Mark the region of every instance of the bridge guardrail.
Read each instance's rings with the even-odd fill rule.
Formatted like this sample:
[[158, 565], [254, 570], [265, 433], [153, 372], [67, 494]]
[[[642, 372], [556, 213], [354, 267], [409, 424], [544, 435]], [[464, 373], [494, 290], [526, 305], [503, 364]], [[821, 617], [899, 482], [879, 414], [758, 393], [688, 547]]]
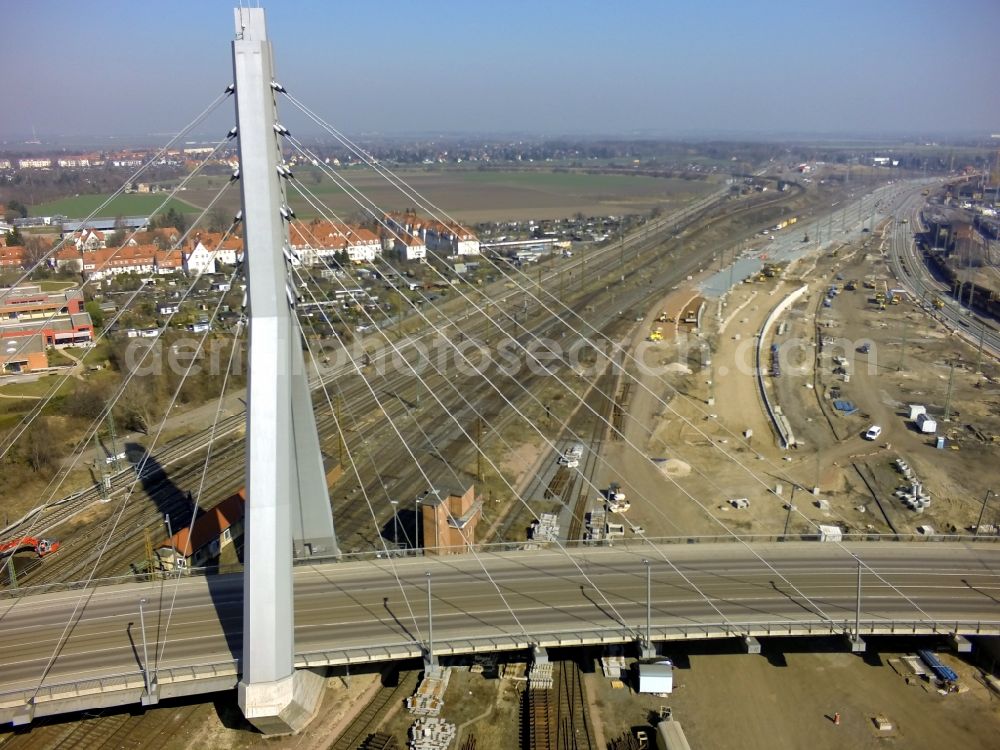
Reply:
[[[145, 679], [141, 668], [132, 671], [99, 677], [45, 684], [35, 688], [23, 688], [15, 690], [0, 692], [0, 711], [33, 703], [71, 699], [81, 695], [106, 692], [114, 690], [145, 690]], [[239, 675], [240, 663], [235, 659], [218, 662], [202, 663], [150, 669], [150, 678], [160, 686], [200, 679], [213, 680], [226, 675]]]
[[[820, 534], [771, 534], [767, 535], [717, 535], [632, 538], [619, 538], [609, 542], [578, 541], [557, 543], [531, 541], [479, 544], [472, 546], [477, 553], [552, 551], [561, 549], [648, 548], [650, 543], [661, 545], [717, 544], [722, 543], [778, 544], [796, 542], [824, 542]], [[179, 572], [163, 571], [133, 574], [96, 579], [88, 581], [57, 582], [0, 591], [0, 599], [4, 599], [128, 583], [147, 583], [167, 581], [174, 578], [242, 573], [242, 565], [233, 565], [183, 569]], [[944, 534], [929, 535], [880, 533], [842, 534], [840, 542], [873, 544], [890, 543], [919, 543], [934, 544], [957, 543], [1000, 543], [1000, 535]], [[303, 567], [334, 562], [358, 562], [394, 558], [423, 557], [424, 550], [420, 548], [399, 550], [346, 553], [339, 556], [301, 558], [293, 561], [294, 566]], [[450, 551], [465, 552], [465, 547], [443, 547], [445, 558]]]
[[[535, 633], [466, 635], [451, 639], [435, 639], [434, 654], [439, 657], [490, 651], [526, 650], [535, 646], [556, 647], [635, 642], [645, 636], [645, 623], [625, 623], [617, 622], [607, 627], [565, 630], [542, 630]], [[761, 621], [723, 621], [693, 624], [689, 622], [667, 625], [652, 625], [650, 632], [653, 642], [712, 639], [749, 636], [760, 637], [819, 637], [854, 634], [855, 622], [853, 618], [826, 620], [818, 616], [812, 619]], [[1000, 620], [955, 620], [861, 619], [857, 635], [864, 636], [886, 635], [890, 636], [933, 635], [949, 636], [953, 634], [993, 636], [1000, 634]], [[296, 653], [296, 666], [301, 668], [379, 662], [422, 657], [426, 642], [414, 640]]]

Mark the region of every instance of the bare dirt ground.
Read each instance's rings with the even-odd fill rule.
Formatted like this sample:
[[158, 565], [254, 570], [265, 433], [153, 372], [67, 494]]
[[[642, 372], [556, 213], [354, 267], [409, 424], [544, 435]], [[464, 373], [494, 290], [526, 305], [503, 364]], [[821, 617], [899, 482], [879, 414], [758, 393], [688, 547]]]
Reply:
[[[912, 533], [926, 524], [938, 531], [970, 530], [996, 474], [983, 470], [996, 457], [1000, 430], [1000, 367], [945, 331], [927, 312], [908, 302], [880, 311], [861, 281], [868, 275], [888, 278], [880, 236], [805, 259], [786, 270], [785, 278], [736, 285], [723, 306], [710, 300], [703, 311], [701, 332], [688, 332], [682, 324], [652, 320], [662, 311], [675, 320], [692, 303], [697, 278], [674, 290], [649, 311], [632, 344], [643, 364], [642, 387], [633, 388], [624, 427], [629, 443], [613, 443], [606, 449], [601, 480], [622, 482], [632, 504], [627, 520], [644, 528], [649, 536], [721, 533], [726, 528], [747, 534], [814, 533], [816, 523], [840, 525], [843, 530]], [[753, 356], [754, 341], [766, 316], [784, 296], [805, 283], [809, 292], [778, 320], [787, 329], [779, 336], [774, 325], [762, 350], [777, 342], [782, 352], [782, 376], [766, 379], [770, 393], [788, 417], [800, 447], [782, 451], [758, 395]], [[905, 508], [892, 493], [905, 482], [892, 463], [898, 456], [909, 462], [932, 499], [931, 507], [919, 515]], [[938, 433], [947, 436], [948, 448], [937, 450], [932, 436], [922, 434], [907, 420], [906, 404], [923, 403], [941, 422]], [[834, 398], [851, 399], [859, 410], [847, 417], [832, 408]], [[1000, 524], [1000, 501], [987, 506], [984, 525]], [[820, 335], [834, 339], [816, 365], [818, 319]], [[861, 437], [870, 424], [879, 424], [884, 432], [876, 443]], [[842, 289], [829, 308], [821, 304], [831, 283]], [[834, 353], [847, 357], [847, 378], [835, 372]], [[658, 326], [666, 339], [658, 344], [642, 341]], [[735, 510], [726, 500], [748, 497], [750, 508]], [[857, 280], [857, 291], [843, 291], [846, 280]], [[943, 420], [951, 380], [950, 419]], [[791, 515], [786, 508], [794, 490], [798, 492]], [[867, 355], [856, 351], [863, 342], [870, 345]]]
[[[648, 722], [651, 713], [668, 704], [693, 747], [783, 750], [835, 750], [892, 746], [916, 750], [950, 747], [993, 749], [1000, 727], [1000, 699], [983, 684], [976, 668], [946, 653], [940, 658], [957, 671], [967, 692], [942, 696], [916, 677], [909, 683], [889, 665], [912, 644], [886, 643], [884, 652], [862, 656], [828, 650], [830, 642], [773, 639], [764, 644], [764, 655], [738, 654], [730, 644], [680, 646], [670, 654], [675, 664], [674, 692], [666, 697], [639, 695], [628, 689], [614, 689], [603, 676], [591, 683], [599, 688], [595, 700], [601, 707], [608, 738]], [[877, 714], [885, 715], [895, 727], [891, 732], [878, 733], [872, 719]], [[842, 716], [839, 727], [832, 720], [835, 712]]]

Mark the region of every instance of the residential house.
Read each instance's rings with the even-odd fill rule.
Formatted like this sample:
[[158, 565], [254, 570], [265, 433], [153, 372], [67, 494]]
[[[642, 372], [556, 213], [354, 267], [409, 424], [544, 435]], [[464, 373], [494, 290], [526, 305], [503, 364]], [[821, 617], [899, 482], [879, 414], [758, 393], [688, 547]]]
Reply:
[[79, 252], [92, 252], [99, 249], [107, 247], [106, 242], [106, 233], [89, 228], [85, 228], [72, 233], [72, 241]]
[[446, 223], [434, 220], [427, 225], [424, 239], [429, 249], [451, 255], [467, 256], [467, 255], [480, 255], [480, 243], [476, 235], [466, 228], [454, 222]]
[[185, 250], [188, 273], [217, 273], [217, 264], [223, 264], [229, 266], [234, 266], [243, 259], [243, 241], [241, 237], [231, 235], [224, 238], [223, 234], [215, 232], [199, 232], [193, 239], [189, 240]]
[[330, 265], [336, 253], [346, 252], [348, 245], [347, 235], [350, 230], [347, 225], [315, 219], [309, 223], [298, 221], [292, 222], [289, 233], [289, 246], [298, 262], [306, 266], [321, 265]]
[[15, 269], [22, 269], [25, 256], [25, 249], [23, 246], [14, 245], [0, 247], [0, 270]]
[[103, 248], [84, 254], [82, 260], [82, 272], [90, 279], [102, 279], [125, 273], [134, 273], [144, 276], [153, 275], [156, 271], [156, 254], [159, 250], [153, 245], [141, 245], [116, 248]]
[[53, 260], [58, 270], [63, 270], [78, 273], [83, 272], [83, 256], [79, 249], [73, 244], [66, 244], [58, 251], [53, 255]]
[[350, 261], [355, 263], [374, 262], [375, 258], [382, 253], [382, 245], [380, 239], [375, 233], [364, 227], [351, 227], [348, 236], [347, 254]]
[[137, 231], [127, 240], [127, 244], [133, 245], [152, 244], [156, 245], [162, 249], [171, 249], [180, 240], [181, 234], [178, 229], [171, 227], [165, 227], [143, 231]]
[[34, 157], [30, 158], [18, 159], [18, 169], [49, 169], [52, 165], [52, 161], [50, 158], [40, 157]]
[[166, 570], [198, 568], [211, 564], [217, 560], [223, 549], [233, 544], [238, 544], [244, 534], [245, 490], [241, 490], [227, 498], [213, 508], [198, 516], [190, 527], [182, 529], [170, 538], [159, 544], [155, 552], [161, 568]]
[[427, 248], [423, 240], [417, 236], [405, 233], [396, 232], [397, 236], [393, 238], [393, 247], [399, 258], [406, 261], [422, 260], [426, 258]]
[[185, 269], [185, 260], [183, 252], [178, 249], [173, 250], [156, 250], [154, 256], [156, 273], [162, 275], [183, 272]]

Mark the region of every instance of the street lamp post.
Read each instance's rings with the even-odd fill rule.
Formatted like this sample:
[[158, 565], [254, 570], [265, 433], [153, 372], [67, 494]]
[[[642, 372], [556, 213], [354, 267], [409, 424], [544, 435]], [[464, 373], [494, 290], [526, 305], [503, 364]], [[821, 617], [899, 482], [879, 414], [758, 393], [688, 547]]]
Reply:
[[393, 512], [393, 538], [394, 548], [398, 550], [398, 500], [390, 500]]
[[415, 495], [414, 504], [415, 513], [414, 518], [414, 529], [413, 546], [414, 550], [418, 549], [420, 536], [420, 505], [421, 495]]
[[646, 629], [646, 648], [652, 648], [651, 635], [651, 565], [649, 559], [644, 559], [643, 562], [646, 567]]
[[981, 510], [976, 525], [974, 536], [978, 537], [980, 533], [980, 528], [982, 524], [988, 501], [991, 495], [994, 494], [992, 490], [987, 490], [983, 500]]
[[171, 547], [171, 564], [174, 569], [178, 569], [177, 562], [177, 557], [175, 543], [169, 514], [165, 514], [165, 520], [170, 541]]
[[147, 603], [147, 599], [143, 597], [139, 601], [139, 606], [140, 624], [143, 646], [143, 673], [146, 692], [147, 696], [151, 695], [151, 683], [149, 669], [148, 654], [144, 621], [143, 605]]
[[860, 558], [857, 558], [858, 567], [857, 568], [857, 594], [856, 617], [854, 634], [854, 638], [856, 641], [860, 639], [860, 626], [861, 604], [862, 565]]
[[435, 666], [433, 633], [432, 600], [431, 574], [428, 570], [425, 574], [427, 585], [428, 633], [428, 637], [427, 658], [428, 662], [431, 666]]

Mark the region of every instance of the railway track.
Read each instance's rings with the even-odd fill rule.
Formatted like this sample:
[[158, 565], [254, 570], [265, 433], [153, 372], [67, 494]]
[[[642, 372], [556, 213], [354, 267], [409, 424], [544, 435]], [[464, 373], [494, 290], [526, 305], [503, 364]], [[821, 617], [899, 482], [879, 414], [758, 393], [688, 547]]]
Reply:
[[556, 668], [558, 674], [556, 685], [556, 703], [555, 720], [557, 735], [555, 750], [597, 750], [592, 731], [588, 719], [586, 695], [583, 684], [582, 671], [575, 661], [568, 660], [557, 663]]
[[[702, 218], [715, 207], [711, 200], [673, 216], [623, 243], [633, 257], [623, 268], [618, 246], [604, 246], [579, 266], [593, 282], [567, 295], [564, 301], [575, 309], [600, 309], [592, 324], [607, 334], [620, 322], [607, 305], [596, 305], [606, 298], [604, 279], [610, 271], [632, 280], [635, 288], [620, 300], [622, 307], [650, 301], [661, 292], [662, 285], [684, 277], [712, 256], [705, 253], [690, 253], [681, 258], [663, 235]], [[340, 375], [337, 382], [343, 399], [351, 402], [354, 420], [368, 423], [368, 428], [353, 431], [350, 419], [343, 420], [348, 450], [355, 456], [361, 471], [371, 463], [378, 476], [363, 483], [373, 501], [383, 496], [376, 513], [390, 514], [389, 498], [409, 498], [426, 488], [426, 481], [400, 446], [398, 438], [358, 375]], [[395, 425], [408, 419], [433, 426], [430, 451], [422, 451], [440, 460], [443, 469], [458, 464], [458, 459], [474, 449], [447, 413], [467, 416], [467, 433], [476, 417], [437, 373], [423, 373], [424, 382], [438, 393], [446, 408], [442, 410], [427, 397], [419, 407], [426, 386], [407, 371], [387, 373], [385, 383], [375, 388]], [[162, 524], [164, 512], [181, 519], [190, 508], [176, 501], [134, 504], [146, 510], [128, 511], [109, 547], [115, 551], [99, 564], [98, 576], [124, 574], [143, 548], [142, 528]], [[370, 550], [381, 546], [372, 532], [371, 513], [359, 496], [357, 478], [347, 465], [343, 479], [332, 490], [338, 534], [344, 541], [342, 549]], [[24, 584], [72, 580], [94, 560], [63, 553], [80, 544], [75, 534], [56, 556], [26, 572]], [[455, 384], [484, 417], [494, 422], [511, 419], [511, 409], [476, 376], [469, 376], [466, 382]], [[211, 486], [201, 501], [205, 510], [242, 486], [241, 472], [234, 464], [209, 472]], [[171, 444], [157, 458], [162, 467], [175, 466], [205, 443], [210, 428]], [[521, 322], [537, 336], [555, 335], [564, 325], [537, 303]], [[325, 395], [318, 391], [314, 397], [321, 443], [337, 442], [335, 422]], [[173, 469], [167, 477], [172, 485], [185, 488], [201, 471], [201, 462], [193, 461], [193, 467], [183, 466]], [[475, 314], [462, 334], [484, 340], [493, 332], [494, 322]], [[69, 518], [95, 503], [98, 492], [90, 489], [58, 512]], [[770, 205], [774, 200], [726, 208], [706, 221], [713, 223], [733, 214]], [[659, 284], [639, 285], [637, 275], [651, 267], [661, 269]], [[239, 428], [244, 415], [235, 415], [221, 422], [227, 435]], [[405, 440], [424, 441], [418, 429], [401, 429]], [[227, 447], [243, 459], [242, 436]], [[511, 305], [524, 294], [519, 290], [501, 296]], [[404, 468], [398, 477], [385, 476], [385, 466]], [[115, 477], [113, 488], [130, 484], [130, 476]], [[529, 390], [537, 383], [537, 375], [519, 381]], [[363, 445], [366, 441], [373, 452], [377, 446], [378, 459], [369, 459]], [[516, 404], [524, 404], [528, 397], [521, 393], [509, 398]], [[526, 345], [532, 338], [523, 332], [517, 338]], [[585, 496], [579, 496], [576, 505], [585, 506]], [[528, 289], [532, 285], [526, 278], [519, 282]], [[582, 525], [582, 510], [573, 516]], [[223, 451], [213, 451], [213, 463]], [[96, 532], [88, 531], [88, 540], [94, 540]], [[524, 510], [515, 504], [513, 514]]]
[[198, 705], [187, 705], [132, 712], [122, 711], [105, 714], [86, 714], [74, 721], [66, 721], [64, 717], [47, 717], [35, 720], [29, 730], [0, 736], [0, 746], [7, 750], [122, 750], [163, 747], [182, 729], [197, 710]]
[[376, 729], [393, 704], [401, 702], [415, 691], [417, 684], [418, 671], [395, 671], [396, 681], [395, 686], [383, 686], [365, 707], [350, 723], [330, 746], [330, 750], [356, 750]]

